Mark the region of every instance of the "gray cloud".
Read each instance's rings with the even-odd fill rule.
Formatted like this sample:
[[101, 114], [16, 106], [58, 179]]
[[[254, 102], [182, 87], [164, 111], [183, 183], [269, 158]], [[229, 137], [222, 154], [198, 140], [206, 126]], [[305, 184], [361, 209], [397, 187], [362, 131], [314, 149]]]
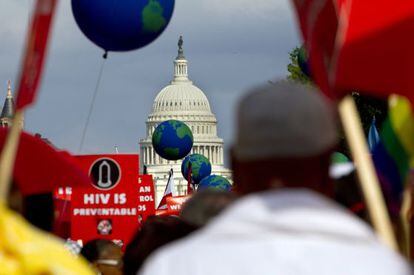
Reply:
[[[140, 50], [126, 53], [111, 53], [106, 64], [99, 92], [88, 133], [83, 153], [94, 153], [113, 152], [113, 146], [118, 145], [121, 152], [138, 152], [138, 140], [145, 135], [145, 122], [155, 96], [172, 78], [172, 62], [176, 55], [176, 46], [178, 35], [183, 34], [185, 41], [185, 53], [190, 65], [190, 77], [207, 95], [219, 121], [219, 130], [227, 145], [231, 144], [234, 124], [234, 109], [240, 95], [253, 86], [271, 79], [285, 77], [289, 51], [300, 43], [289, 1], [285, 0], [200, 0], [196, 1], [178, 0], [173, 18], [164, 34], [152, 44]], [[37, 103], [26, 113], [26, 130], [33, 132], [40, 132], [58, 146], [76, 153], [102, 59], [102, 51], [83, 36], [72, 17], [69, 0], [62, 0], [59, 5], [45, 75]], [[27, 17], [30, 0], [3, 0], [0, 5], [0, 37], [2, 46], [0, 53], [0, 83], [4, 83], [10, 78], [14, 79], [19, 65], [27, 23]], [[5, 84], [1, 90], [5, 95]]]

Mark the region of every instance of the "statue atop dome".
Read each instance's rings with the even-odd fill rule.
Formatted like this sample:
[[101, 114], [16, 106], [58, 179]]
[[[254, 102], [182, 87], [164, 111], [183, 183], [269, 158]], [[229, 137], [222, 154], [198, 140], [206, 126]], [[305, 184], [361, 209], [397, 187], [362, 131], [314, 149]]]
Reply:
[[185, 59], [183, 47], [183, 38], [181, 35], [178, 42], [178, 55], [176, 59]]

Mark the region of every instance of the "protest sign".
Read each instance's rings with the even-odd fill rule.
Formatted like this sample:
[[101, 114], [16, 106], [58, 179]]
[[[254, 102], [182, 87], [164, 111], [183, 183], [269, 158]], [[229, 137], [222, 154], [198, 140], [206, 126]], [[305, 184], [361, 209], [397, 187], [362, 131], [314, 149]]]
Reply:
[[140, 220], [138, 214], [138, 206], [139, 191], [138, 176], [138, 155], [125, 155], [118, 154], [114, 155], [94, 155], [76, 156], [81, 168], [88, 172], [91, 179], [90, 183], [82, 186], [74, 186], [72, 191], [71, 230], [71, 239], [85, 242], [97, 238], [113, 240], [125, 244], [129, 241], [140, 225]]

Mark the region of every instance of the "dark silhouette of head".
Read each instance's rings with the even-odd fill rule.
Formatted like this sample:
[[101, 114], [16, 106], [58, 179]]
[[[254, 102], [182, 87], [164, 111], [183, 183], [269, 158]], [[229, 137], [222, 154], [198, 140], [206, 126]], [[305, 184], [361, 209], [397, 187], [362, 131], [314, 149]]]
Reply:
[[261, 191], [273, 188], [294, 187], [309, 188], [331, 196], [332, 188], [329, 178], [330, 156], [337, 143], [337, 128], [334, 110], [329, 101], [318, 91], [310, 87], [301, 85], [286, 81], [271, 83], [257, 88], [243, 98], [238, 109], [238, 119], [235, 144], [232, 150], [232, 166], [234, 173], [235, 190], [242, 194]]
[[179, 218], [174, 216], [150, 216], [144, 223], [131, 242], [127, 245], [124, 257], [124, 270], [123, 268], [124, 275], [135, 275], [140, 268], [151, 253], [162, 246], [184, 237], [196, 230], [195, 226], [190, 225]]
[[109, 240], [101, 239], [96, 239], [91, 241], [90, 241], [84, 245], [80, 253], [86, 260], [90, 262], [92, 267], [93, 267], [103, 275], [121, 275], [122, 273], [123, 263], [122, 258], [123, 254], [120, 246]]
[[189, 223], [199, 227], [206, 225], [210, 220], [218, 215], [228, 206], [235, 201], [237, 197], [234, 193], [230, 192], [222, 191], [211, 189], [207, 189], [200, 191], [196, 192], [190, 199], [185, 202], [181, 211], [180, 216], [183, 220]]

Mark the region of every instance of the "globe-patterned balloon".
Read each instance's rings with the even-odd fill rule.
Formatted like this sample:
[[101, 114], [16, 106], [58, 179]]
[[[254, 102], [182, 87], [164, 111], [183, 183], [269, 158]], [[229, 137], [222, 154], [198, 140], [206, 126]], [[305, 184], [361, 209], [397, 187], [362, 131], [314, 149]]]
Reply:
[[202, 179], [210, 175], [212, 169], [210, 161], [203, 155], [199, 154], [193, 154], [188, 156], [184, 159], [182, 163], [181, 170], [182, 174], [185, 179], [188, 179], [190, 163], [191, 163], [191, 174], [192, 180], [194, 184], [198, 184]]
[[167, 120], [158, 125], [154, 132], [152, 136], [152, 144], [157, 154], [163, 158], [169, 160], [176, 160], [184, 158], [191, 151], [193, 144], [193, 135], [189, 127], [184, 123], [180, 121], [176, 120]]
[[231, 185], [229, 181], [225, 178], [221, 176], [215, 175], [211, 175], [201, 180], [198, 186], [197, 191], [199, 191], [207, 189], [213, 189], [223, 191], [230, 191], [231, 189]]
[[171, 19], [174, 8], [175, 0], [121, 0], [117, 1], [99, 0], [72, 0], [72, 11], [76, 22], [84, 35], [97, 45], [107, 51], [127, 51], [140, 48], [152, 42], [164, 31]]

